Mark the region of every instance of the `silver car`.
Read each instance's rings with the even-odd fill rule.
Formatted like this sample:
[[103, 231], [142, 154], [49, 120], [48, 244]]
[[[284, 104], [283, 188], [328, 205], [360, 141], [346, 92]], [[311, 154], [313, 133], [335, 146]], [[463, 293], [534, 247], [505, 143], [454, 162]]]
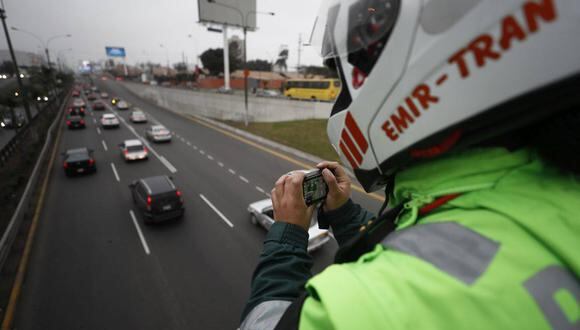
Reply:
[[129, 161], [144, 160], [148, 159], [148, 151], [147, 147], [143, 144], [141, 140], [135, 139], [125, 140], [123, 143], [119, 144], [121, 151], [121, 155], [125, 161]]
[[168, 129], [161, 125], [151, 125], [146, 131], [146, 137], [150, 140], [154, 142], [167, 142], [171, 141], [172, 137], [171, 133]]
[[139, 109], [138, 108], [134, 108], [136, 109], [130, 113], [129, 119], [134, 123], [146, 123], [147, 121], [147, 117], [145, 113]]
[[120, 123], [118, 118], [113, 114], [108, 113], [110, 114], [103, 114], [101, 117], [100, 122], [103, 128], [115, 128], [119, 127]]
[[[273, 215], [272, 199], [265, 199], [253, 203], [248, 206], [248, 211], [250, 214], [250, 220], [252, 224], [259, 224], [268, 230], [269, 230], [274, 222]], [[330, 240], [330, 233], [326, 230], [318, 228], [318, 225], [315, 212], [313, 215], [308, 232], [309, 236], [307, 252], [312, 252], [320, 248]]]
[[122, 101], [122, 100], [120, 101], [116, 104], [117, 108], [117, 109], [122, 110], [127, 110], [129, 109], [129, 105], [126, 101]]

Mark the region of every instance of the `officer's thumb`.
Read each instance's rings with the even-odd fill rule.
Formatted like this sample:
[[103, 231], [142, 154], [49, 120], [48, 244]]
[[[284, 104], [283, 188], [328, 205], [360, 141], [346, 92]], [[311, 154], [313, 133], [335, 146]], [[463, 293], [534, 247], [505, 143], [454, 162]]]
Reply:
[[339, 187], [336, 178], [330, 170], [326, 168], [322, 172], [323, 178], [326, 183], [328, 186], [329, 192], [330, 194], [334, 194], [339, 193]]

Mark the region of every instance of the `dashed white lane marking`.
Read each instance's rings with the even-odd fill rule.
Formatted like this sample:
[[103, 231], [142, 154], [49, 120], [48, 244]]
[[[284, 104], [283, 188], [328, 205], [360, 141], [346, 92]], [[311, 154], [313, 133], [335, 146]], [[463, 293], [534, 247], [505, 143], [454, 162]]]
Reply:
[[240, 177], [239, 175], [240, 180], [244, 181], [245, 183], [249, 183], [249, 180], [244, 177], [240, 175]]
[[101, 131], [99, 127], [97, 127], [96, 130], [99, 135], [101, 134]]
[[258, 186], [254, 187], [257, 188], [255, 189], [262, 193], [266, 194], [267, 193], [263, 190], [264, 189]]
[[177, 171], [177, 170], [166, 158], [162, 156], [158, 156], [159, 160], [173, 173], [176, 173]]
[[227, 170], [233, 175], [237, 174], [236, 173], [234, 170], [230, 169]]
[[93, 118], [93, 123], [96, 124], [97, 122], [95, 118]]
[[194, 147], [193, 145], [194, 150], [198, 150], [198, 147], [194, 145]]
[[207, 155], [207, 158], [211, 160], [214, 160], [214, 157], [210, 155]]
[[102, 144], [105, 151], [108, 151], [108, 148], [106, 143], [103, 139], [102, 142]]
[[191, 143], [188, 141], [185, 143], [189, 146], [191, 146]]
[[200, 149], [199, 151], [203, 156], [205, 153], [205, 151]]
[[218, 164], [220, 167], [224, 167], [224, 164], [222, 162], [218, 162]]
[[203, 194], [200, 194], [201, 199], [217, 214], [219, 215], [222, 220], [232, 228], [235, 226], [217, 209]]
[[115, 166], [114, 163], [111, 163], [111, 167], [113, 171], [115, 177], [118, 182], [120, 182], [120, 178], [117, 171]]
[[138, 223], [134, 213], [133, 210], [130, 210], [130, 215], [135, 226], [139, 237], [146, 254], [148, 255], [150, 254], [150, 250], [144, 236]]

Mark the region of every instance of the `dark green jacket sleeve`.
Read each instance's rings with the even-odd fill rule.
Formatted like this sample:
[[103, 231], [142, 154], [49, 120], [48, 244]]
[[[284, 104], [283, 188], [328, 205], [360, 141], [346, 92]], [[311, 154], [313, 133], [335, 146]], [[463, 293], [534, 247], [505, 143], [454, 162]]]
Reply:
[[343, 206], [333, 211], [323, 212], [321, 207], [318, 213], [318, 220], [320, 228], [325, 229], [332, 228], [333, 234], [340, 247], [346, 242], [356, 235], [359, 231], [360, 227], [376, 216], [374, 214], [366, 210], [359, 205], [353, 202], [350, 198]]
[[275, 222], [270, 229], [264, 242], [263, 251], [260, 256], [259, 262], [253, 274], [250, 297], [242, 314], [242, 321], [246, 318], [247, 314], [256, 306], [262, 302], [272, 300], [280, 300], [293, 301], [304, 291], [305, 283], [311, 277], [312, 257], [307, 253], [308, 239], [308, 233], [299, 226], [282, 222]]

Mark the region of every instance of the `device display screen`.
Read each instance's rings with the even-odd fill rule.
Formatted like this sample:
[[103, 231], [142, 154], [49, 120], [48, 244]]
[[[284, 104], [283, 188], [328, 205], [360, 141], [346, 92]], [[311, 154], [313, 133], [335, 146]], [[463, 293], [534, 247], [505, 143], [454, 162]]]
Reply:
[[327, 186], [320, 172], [310, 175], [304, 178], [303, 187], [304, 198], [307, 205], [311, 205], [317, 202], [322, 200], [326, 198], [327, 192]]

